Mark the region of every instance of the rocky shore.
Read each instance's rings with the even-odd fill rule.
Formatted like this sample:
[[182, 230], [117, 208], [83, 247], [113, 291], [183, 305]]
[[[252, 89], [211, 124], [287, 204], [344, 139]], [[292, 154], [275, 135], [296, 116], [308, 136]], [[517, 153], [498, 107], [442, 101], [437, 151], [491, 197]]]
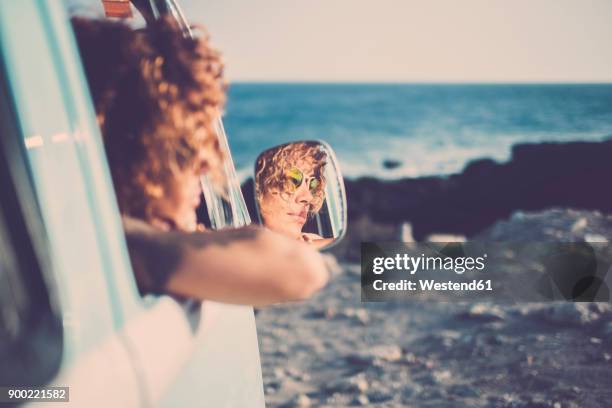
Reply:
[[427, 177], [387, 181], [371, 178], [345, 180], [348, 205], [349, 228], [355, 223], [365, 219], [381, 226], [399, 226], [403, 221], [411, 224], [415, 239], [421, 240], [429, 234], [439, 232], [471, 236], [490, 226], [497, 220], [504, 219], [517, 210], [536, 211], [554, 207], [596, 210], [606, 213], [612, 213], [612, 190], [608, 187], [612, 178], [612, 139], [601, 142], [584, 142], [525, 144], [514, 145], [510, 161], [503, 163], [498, 163], [487, 158], [471, 162], [461, 173], [443, 177]]
[[[331, 283], [315, 297], [307, 302], [264, 308], [256, 315], [267, 403], [269, 407], [333, 407], [356, 406], [391, 407], [607, 407], [612, 398], [612, 308], [609, 303], [552, 303], [501, 305], [482, 303], [447, 303], [425, 302], [401, 303], [360, 303], [360, 269], [357, 263], [341, 262]], [[517, 212], [473, 237], [480, 240], [568, 240], [581, 241], [596, 238], [601, 241], [612, 236], [612, 216], [593, 211], [553, 209], [539, 212]], [[508, 258], [507, 271], [519, 270], [532, 260]]]

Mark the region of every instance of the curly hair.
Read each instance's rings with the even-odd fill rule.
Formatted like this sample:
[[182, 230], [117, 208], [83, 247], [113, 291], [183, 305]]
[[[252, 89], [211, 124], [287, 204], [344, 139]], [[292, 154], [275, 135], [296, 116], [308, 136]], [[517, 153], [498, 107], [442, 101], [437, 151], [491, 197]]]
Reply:
[[257, 199], [259, 202], [266, 193], [276, 191], [287, 199], [292, 193], [292, 185], [286, 173], [300, 161], [305, 162], [312, 166], [314, 175], [320, 182], [316, 189], [312, 191], [313, 199], [310, 204], [309, 215], [312, 215], [319, 211], [325, 198], [325, 181], [324, 172], [327, 161], [327, 154], [323, 146], [317, 142], [296, 142], [281, 145], [267, 150], [260, 154], [256, 161], [255, 187]]
[[225, 100], [226, 85], [223, 79], [223, 64], [219, 53], [210, 47], [207, 35], [194, 39], [183, 37], [177, 24], [172, 19], [161, 19], [140, 30], [135, 30], [121, 22], [74, 17], [72, 22], [100, 126], [121, 213], [146, 220], [150, 219], [154, 201], [164, 196], [177, 173], [193, 168], [203, 160], [212, 179], [220, 185], [222, 181], [221, 164], [224, 158], [214, 127]]

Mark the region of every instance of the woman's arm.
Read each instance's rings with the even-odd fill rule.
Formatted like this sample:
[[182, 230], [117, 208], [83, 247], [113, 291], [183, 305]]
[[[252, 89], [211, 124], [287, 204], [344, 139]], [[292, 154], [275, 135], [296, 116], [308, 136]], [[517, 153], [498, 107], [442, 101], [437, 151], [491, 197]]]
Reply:
[[302, 237], [303, 241], [309, 244], [313, 247], [317, 249], [321, 249], [329, 245], [335, 241], [335, 238], [324, 238], [317, 234], [311, 233], [302, 233]]
[[307, 244], [286, 238], [279, 234], [257, 227], [248, 227], [230, 230], [192, 233], [172, 231], [167, 232], [156, 229], [143, 222], [129, 218], [124, 218], [124, 224], [131, 260], [139, 287], [142, 292], [164, 293], [199, 299], [257, 306], [286, 301], [306, 299], [325, 285], [328, 279], [328, 272], [321, 254]]

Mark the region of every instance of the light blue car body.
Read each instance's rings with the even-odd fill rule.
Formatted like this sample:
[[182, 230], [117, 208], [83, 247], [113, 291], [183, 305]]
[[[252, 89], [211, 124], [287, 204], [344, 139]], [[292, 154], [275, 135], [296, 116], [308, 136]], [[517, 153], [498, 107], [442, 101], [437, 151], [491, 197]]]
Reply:
[[122, 405], [149, 406], [258, 407], [265, 406], [255, 323], [252, 307], [203, 302], [200, 313], [190, 318], [199, 319], [194, 330], [183, 305], [168, 297], [140, 297], [129, 261], [109, 171], [75, 42], [63, 4], [57, 0], [2, 0], [0, 4], [0, 50], [22, 133], [23, 141], [46, 231], [52, 265], [53, 294], [60, 306], [64, 330], [63, 363], [53, 384], [70, 386], [72, 405], [84, 402], [89, 406], [106, 406], [110, 403]]

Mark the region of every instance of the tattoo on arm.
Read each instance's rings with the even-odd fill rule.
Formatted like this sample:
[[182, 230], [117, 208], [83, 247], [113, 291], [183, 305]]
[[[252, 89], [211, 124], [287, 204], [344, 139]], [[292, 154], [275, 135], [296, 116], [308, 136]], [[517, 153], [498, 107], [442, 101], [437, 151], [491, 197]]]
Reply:
[[255, 239], [260, 231], [257, 227], [248, 227], [210, 232], [197, 232], [191, 233], [175, 231], [161, 231], [140, 220], [123, 216], [123, 224], [132, 265], [141, 294], [154, 293], [158, 294], [165, 293], [164, 289], [171, 276], [179, 267], [184, 258], [187, 248], [200, 249], [213, 245], [219, 245], [226, 246], [234, 242]]

